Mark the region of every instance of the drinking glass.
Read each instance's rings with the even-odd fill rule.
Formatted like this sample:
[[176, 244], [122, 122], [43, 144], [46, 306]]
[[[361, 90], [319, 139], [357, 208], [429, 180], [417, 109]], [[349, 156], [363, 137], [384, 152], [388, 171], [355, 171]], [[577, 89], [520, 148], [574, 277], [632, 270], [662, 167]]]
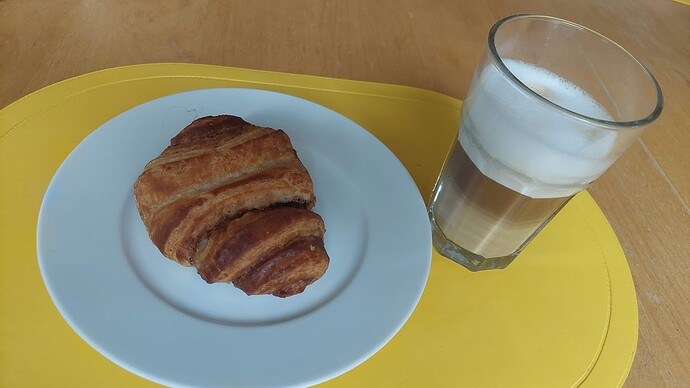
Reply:
[[472, 270], [498, 269], [506, 267], [573, 196], [590, 185], [641, 135], [642, 131], [660, 115], [663, 103], [660, 87], [650, 72], [626, 50], [609, 39], [585, 27], [558, 18], [538, 15], [514, 15], [501, 20], [490, 29], [487, 46], [475, 71], [469, 91], [462, 107], [459, 135], [446, 160], [434, 189], [428, 210], [431, 222], [434, 246], [440, 253]]

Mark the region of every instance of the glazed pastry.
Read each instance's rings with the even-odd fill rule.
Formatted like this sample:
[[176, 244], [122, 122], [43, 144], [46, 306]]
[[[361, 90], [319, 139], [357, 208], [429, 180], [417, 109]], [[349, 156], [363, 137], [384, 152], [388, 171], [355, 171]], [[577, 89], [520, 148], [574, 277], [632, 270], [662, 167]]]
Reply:
[[151, 239], [164, 256], [186, 266], [194, 266], [206, 282], [231, 282], [248, 294], [272, 294], [283, 297], [302, 292], [306, 286], [322, 276], [330, 261], [323, 245], [324, 225], [320, 216], [312, 212], [315, 200], [311, 178], [299, 159], [287, 135], [281, 130], [254, 126], [235, 116], [216, 116], [197, 119], [175, 136], [162, 154], [148, 163], [133, 186], [137, 207]]
[[264, 294], [269, 293], [279, 296], [286, 296], [302, 292], [306, 286], [322, 276], [328, 266], [328, 257], [323, 246], [324, 225], [321, 217], [309, 210], [286, 206], [281, 206], [261, 211], [251, 211], [226, 226], [213, 230], [197, 254], [195, 264], [201, 277], [208, 282], [233, 282], [239, 288], [249, 294]]

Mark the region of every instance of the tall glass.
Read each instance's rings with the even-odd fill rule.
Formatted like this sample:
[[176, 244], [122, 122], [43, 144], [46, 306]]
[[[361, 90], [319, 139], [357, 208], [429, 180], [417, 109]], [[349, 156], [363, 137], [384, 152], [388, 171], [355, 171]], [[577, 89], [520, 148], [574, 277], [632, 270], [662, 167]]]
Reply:
[[447, 159], [434, 189], [428, 210], [432, 226], [434, 245], [440, 253], [472, 270], [505, 268], [573, 196], [590, 185], [641, 135], [642, 131], [660, 115], [663, 103], [661, 91], [655, 79], [643, 65], [619, 45], [592, 30], [558, 18], [535, 15], [516, 15], [500, 20], [490, 30], [487, 48], [476, 68], [470, 88], [462, 109], [459, 135]]

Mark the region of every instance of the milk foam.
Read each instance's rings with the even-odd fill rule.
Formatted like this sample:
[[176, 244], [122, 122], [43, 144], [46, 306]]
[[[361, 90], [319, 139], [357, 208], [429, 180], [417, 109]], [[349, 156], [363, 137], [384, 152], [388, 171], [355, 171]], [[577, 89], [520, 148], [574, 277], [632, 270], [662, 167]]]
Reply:
[[[593, 129], [591, 125], [568, 116], [542, 101], [537, 100], [513, 84], [495, 67], [488, 65], [474, 82], [478, 82], [473, 93], [466, 102], [468, 109], [464, 109], [459, 139], [464, 150], [483, 174], [513, 190], [534, 198], [550, 198], [570, 196], [583, 189], [606, 170], [614, 160], [611, 150], [616, 141], [616, 132], [599, 128]], [[544, 69], [520, 61], [506, 60], [505, 64], [524, 84], [547, 99], [569, 110], [594, 118], [611, 120], [611, 116], [587, 93], [575, 85]]]

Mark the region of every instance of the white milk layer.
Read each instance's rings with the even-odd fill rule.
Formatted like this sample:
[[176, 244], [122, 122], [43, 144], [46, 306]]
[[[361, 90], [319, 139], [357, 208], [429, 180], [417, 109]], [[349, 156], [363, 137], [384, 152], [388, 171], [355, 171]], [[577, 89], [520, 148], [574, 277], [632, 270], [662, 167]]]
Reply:
[[[616, 141], [616, 132], [599, 128], [593, 129], [591, 124], [572, 118], [514, 85], [495, 66], [487, 66], [479, 76], [474, 93], [466, 103], [472, 108], [463, 111], [459, 141], [469, 157], [483, 174], [506, 187], [532, 198], [550, 198], [570, 196], [585, 188], [605, 171], [613, 161], [611, 150]], [[586, 116], [611, 121], [611, 116], [587, 93], [573, 84], [546, 70], [520, 61], [506, 60], [505, 64], [517, 78], [531, 89], [557, 105]]]

